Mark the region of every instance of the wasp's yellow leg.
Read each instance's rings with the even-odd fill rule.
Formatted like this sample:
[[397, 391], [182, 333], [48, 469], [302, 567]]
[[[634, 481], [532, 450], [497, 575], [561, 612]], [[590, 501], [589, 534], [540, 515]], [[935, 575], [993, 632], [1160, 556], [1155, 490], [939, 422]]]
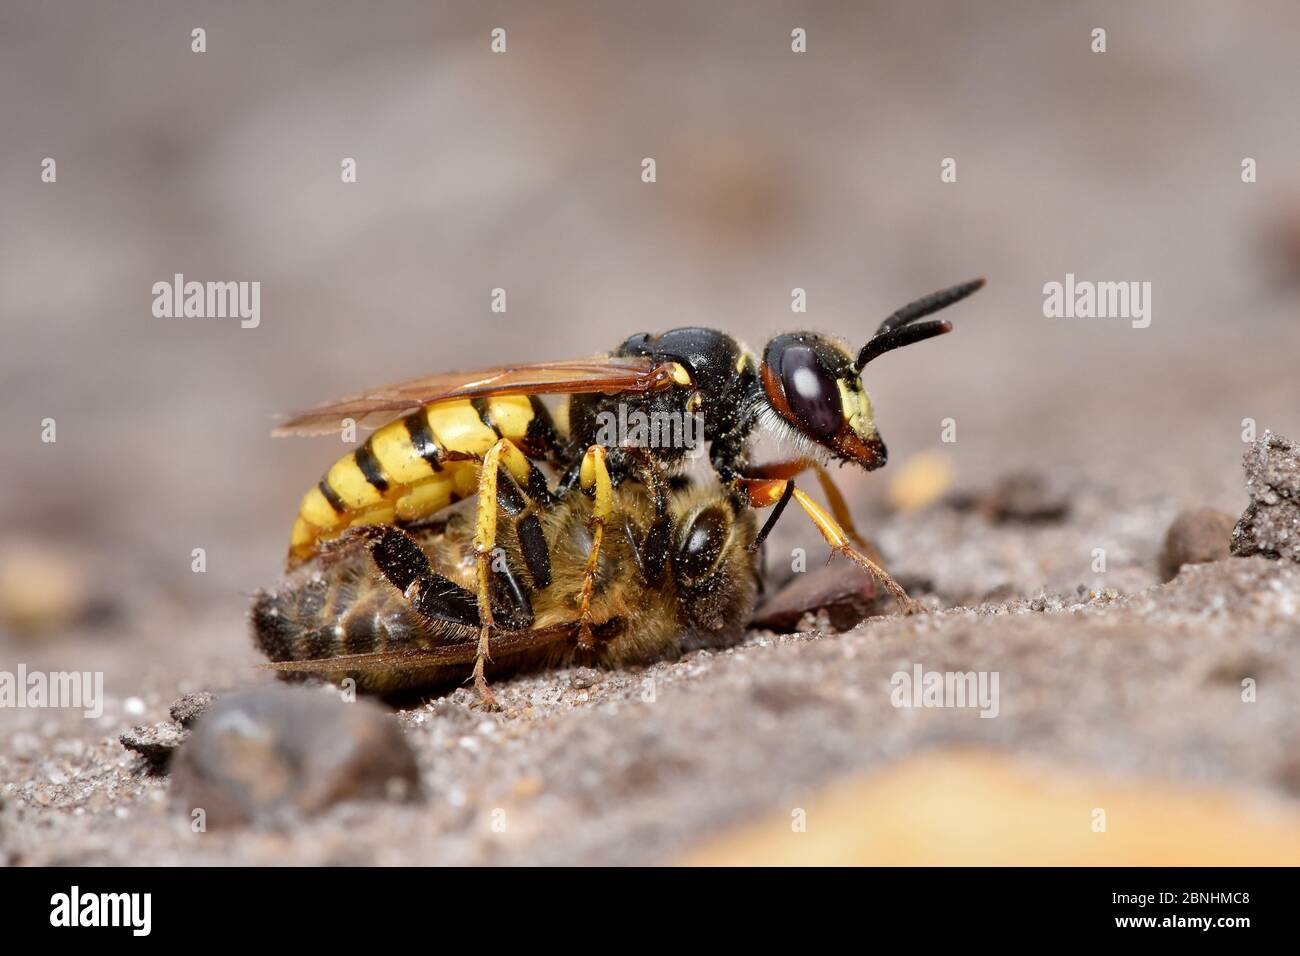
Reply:
[[834, 517], [847, 536], [865, 554], [878, 564], [880, 560], [879, 553], [856, 529], [846, 500], [831, 475], [820, 463], [808, 457], [761, 466], [745, 473], [747, 477], [778, 479], [793, 479], [806, 470], [814, 471]]
[[611, 514], [613, 501], [612, 484], [607, 465], [605, 449], [597, 444], [588, 448], [581, 464], [579, 480], [581, 490], [592, 495], [594, 500], [590, 522], [592, 534], [592, 545], [584, 571], [583, 585], [579, 597], [579, 645], [586, 648], [594, 647], [594, 641], [591, 631], [591, 618], [590, 607], [603, 538], [605, 525]]
[[485, 454], [480, 467], [474, 543], [477, 575], [476, 586], [476, 597], [480, 620], [480, 633], [473, 675], [475, 686], [484, 705], [495, 708], [496, 703], [486, 681], [485, 666], [489, 659], [490, 638], [495, 625], [491, 604], [491, 564], [496, 544], [498, 508], [498, 475], [503, 465], [516, 480], [527, 482], [531, 478], [533, 467], [521, 450], [508, 439], [503, 438], [495, 442]]
[[[834, 553], [842, 554], [857, 564], [891, 593], [904, 613], [913, 613], [923, 610], [890, 575], [873, 560], [854, 547], [849, 535], [836, 520], [788, 479], [740, 479], [739, 483], [747, 491], [751, 507], [762, 508], [776, 505], [778, 509], [774, 518], [791, 498], [797, 502], [813, 522]], [[772, 522], [770, 520], [759, 536], [764, 538]]]
[[878, 564], [881, 560], [879, 553], [856, 529], [846, 500], [829, 472], [817, 462], [811, 463], [835, 519], [862, 553]]

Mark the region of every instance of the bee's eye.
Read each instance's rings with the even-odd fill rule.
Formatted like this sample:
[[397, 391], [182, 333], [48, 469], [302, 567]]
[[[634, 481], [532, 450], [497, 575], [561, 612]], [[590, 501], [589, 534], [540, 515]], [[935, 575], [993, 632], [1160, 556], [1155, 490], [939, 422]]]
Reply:
[[805, 345], [792, 345], [784, 349], [780, 361], [780, 379], [786, 402], [803, 427], [815, 438], [831, 439], [839, 430], [843, 419], [840, 395], [835, 376], [819, 361], [814, 349]]
[[698, 512], [682, 530], [673, 559], [674, 567], [687, 584], [694, 583], [714, 570], [720, 559], [730, 531], [730, 520], [720, 507], [708, 507]]

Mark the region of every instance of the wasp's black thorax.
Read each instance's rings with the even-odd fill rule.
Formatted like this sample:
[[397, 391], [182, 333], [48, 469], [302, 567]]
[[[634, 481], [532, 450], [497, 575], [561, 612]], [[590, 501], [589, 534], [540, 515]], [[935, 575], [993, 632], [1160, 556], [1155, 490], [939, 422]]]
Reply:
[[[645, 356], [657, 363], [676, 362], [689, 370], [695, 389], [673, 388], [642, 395], [574, 395], [569, 404], [571, 438], [579, 448], [592, 444], [612, 445], [601, 439], [601, 425], [622, 412], [625, 418], [635, 413], [668, 423], [698, 416], [704, 434], [695, 436], [721, 450], [739, 446], [752, 427], [753, 394], [757, 386], [756, 370], [736, 341], [722, 331], [692, 327], [675, 329], [656, 336], [644, 333], [630, 337], [612, 353], [616, 356]], [[680, 462], [690, 449], [668, 443], [648, 449], [657, 460], [669, 465]], [[688, 406], [693, 391], [700, 395], [699, 412], [692, 413]]]

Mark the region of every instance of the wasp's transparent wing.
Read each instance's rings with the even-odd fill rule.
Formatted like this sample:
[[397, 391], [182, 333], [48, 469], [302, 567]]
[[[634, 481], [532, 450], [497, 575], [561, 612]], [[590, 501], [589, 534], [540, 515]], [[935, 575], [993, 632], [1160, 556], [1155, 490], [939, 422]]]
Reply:
[[672, 381], [670, 366], [656, 366], [649, 358], [598, 358], [499, 367], [476, 371], [443, 373], [378, 388], [323, 404], [295, 414], [272, 431], [273, 436], [314, 435], [331, 434], [342, 430], [344, 421], [349, 419], [360, 425], [381, 424], [420, 407], [443, 400], [471, 398], [503, 394], [645, 393]]

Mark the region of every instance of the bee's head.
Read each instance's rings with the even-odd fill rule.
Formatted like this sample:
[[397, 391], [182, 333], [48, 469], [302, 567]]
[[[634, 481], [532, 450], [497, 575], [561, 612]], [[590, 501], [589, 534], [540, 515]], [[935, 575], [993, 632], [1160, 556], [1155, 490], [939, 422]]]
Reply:
[[756, 599], [758, 582], [755, 559], [749, 550], [756, 536], [756, 523], [752, 509], [737, 510], [733, 501], [714, 490], [694, 488], [678, 495], [673, 501], [674, 531], [670, 558], [675, 582], [681, 597], [680, 612], [687, 627], [701, 635], [737, 637], [747, 624]]
[[764, 351], [760, 379], [767, 403], [782, 424], [795, 432], [794, 436], [825, 450], [825, 456], [855, 462], [869, 470], [884, 466], [888, 454], [874, 423], [870, 400], [863, 386], [860, 372], [868, 362], [887, 352], [952, 330], [947, 320], [916, 321], [977, 291], [985, 282], [980, 278], [933, 294], [909, 304], [886, 319], [854, 359], [848, 350], [832, 339], [810, 332], [787, 333], [770, 340]]

